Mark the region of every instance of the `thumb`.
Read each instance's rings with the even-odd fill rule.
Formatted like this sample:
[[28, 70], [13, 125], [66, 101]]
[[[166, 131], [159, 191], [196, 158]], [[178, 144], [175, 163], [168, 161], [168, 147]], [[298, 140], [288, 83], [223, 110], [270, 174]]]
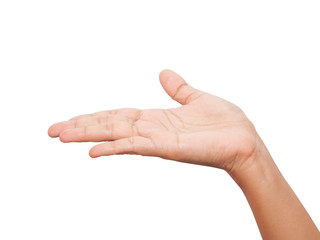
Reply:
[[188, 85], [184, 79], [176, 73], [168, 69], [164, 69], [166, 70], [161, 71], [159, 75], [159, 78], [162, 86], [169, 96], [174, 100], [178, 102], [183, 105], [185, 105], [193, 101], [204, 93]]

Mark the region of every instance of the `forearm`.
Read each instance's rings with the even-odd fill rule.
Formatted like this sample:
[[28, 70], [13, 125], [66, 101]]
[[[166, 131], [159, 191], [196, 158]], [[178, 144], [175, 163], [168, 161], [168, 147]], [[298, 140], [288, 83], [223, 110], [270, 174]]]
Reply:
[[259, 150], [249, 161], [239, 168], [238, 172], [229, 173], [238, 184], [244, 193], [253, 212], [261, 234], [264, 240], [307, 240], [320, 239], [320, 233], [305, 209], [280, 172], [261, 140]]

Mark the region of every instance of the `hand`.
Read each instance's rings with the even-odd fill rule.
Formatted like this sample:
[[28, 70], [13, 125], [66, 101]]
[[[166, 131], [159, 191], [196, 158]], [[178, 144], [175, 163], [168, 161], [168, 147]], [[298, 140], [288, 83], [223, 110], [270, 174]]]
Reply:
[[79, 116], [67, 121], [55, 124], [49, 128], [48, 133], [50, 137], [59, 137], [62, 142], [108, 141], [94, 146], [90, 151], [90, 157], [96, 157], [117, 154], [136, 154], [150, 156], [156, 156], [177, 161], [216, 167], [226, 170], [244, 192], [258, 224], [263, 239], [319, 239], [319, 231], [306, 211], [280, 172], [252, 124], [238, 107], [220, 98], [195, 89], [190, 86], [177, 74], [169, 70], [165, 70], [160, 73], [160, 80], [163, 87], [170, 97], [183, 106], [173, 109], [150, 109], [146, 110], [130, 109], [122, 109], [100, 112]]
[[62, 142], [94, 142], [107, 141], [93, 147], [89, 153], [91, 157], [96, 157], [117, 154], [136, 154], [148, 156], [156, 156], [167, 159], [196, 164], [211, 166], [224, 169], [229, 172], [236, 166], [241, 166], [255, 153], [258, 139], [255, 128], [242, 111], [236, 106], [222, 99], [191, 87], [177, 74], [170, 70], [163, 70], [159, 76], [161, 84], [170, 97], [181, 104], [181, 107], [168, 109], [149, 109], [145, 110], [131, 109], [122, 109], [105, 111], [79, 116], [66, 121], [54, 124], [49, 128], [48, 133], [50, 137], [59, 137]]

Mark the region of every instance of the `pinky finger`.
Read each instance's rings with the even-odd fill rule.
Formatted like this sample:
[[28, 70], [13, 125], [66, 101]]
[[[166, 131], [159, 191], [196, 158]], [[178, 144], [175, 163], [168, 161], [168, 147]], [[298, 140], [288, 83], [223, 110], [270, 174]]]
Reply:
[[132, 136], [134, 137], [125, 138], [113, 141], [111, 141], [96, 145], [92, 147], [89, 153], [89, 154], [92, 158], [96, 158], [96, 157], [113, 155], [122, 154], [133, 154], [147, 156], [157, 156], [157, 149], [154, 143], [149, 139], [144, 137], [138, 136]]

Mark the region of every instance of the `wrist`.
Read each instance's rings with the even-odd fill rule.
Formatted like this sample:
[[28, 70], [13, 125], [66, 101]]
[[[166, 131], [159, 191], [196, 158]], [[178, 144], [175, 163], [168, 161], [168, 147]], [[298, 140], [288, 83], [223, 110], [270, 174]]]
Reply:
[[246, 192], [247, 188], [256, 187], [260, 188], [265, 187], [279, 181], [282, 177], [280, 172], [263, 142], [259, 136], [258, 136], [257, 142], [255, 150], [246, 160], [238, 161], [228, 173], [243, 191]]
[[247, 160], [237, 165], [228, 172], [242, 190], [252, 210], [260, 231], [261, 235], [263, 239], [319, 239], [319, 231], [295, 194], [280, 172], [267, 149], [260, 138], [259, 142], [255, 151]]

